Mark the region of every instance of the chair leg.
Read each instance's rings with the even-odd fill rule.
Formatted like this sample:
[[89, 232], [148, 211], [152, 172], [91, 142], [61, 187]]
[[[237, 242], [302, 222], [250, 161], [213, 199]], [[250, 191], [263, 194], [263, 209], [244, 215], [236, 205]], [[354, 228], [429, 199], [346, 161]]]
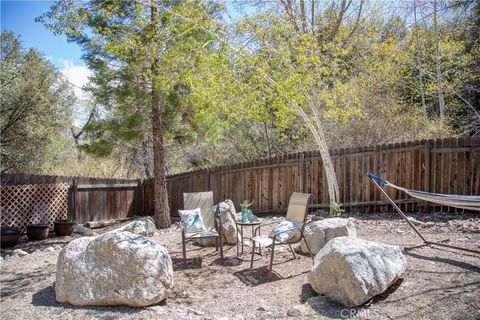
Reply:
[[275, 243], [273, 243], [271, 249], [270, 267], [270, 271], [272, 271], [273, 266], [274, 254]]
[[220, 251], [219, 250], [219, 238], [217, 238], [219, 237], [215, 238], [216, 246], [216, 252]]
[[252, 245], [251, 260], [250, 269], [254, 268], [253, 267], [254, 255], [255, 251], [255, 247], [256, 245], [254, 240], [250, 240], [252, 241]]
[[289, 247], [291, 252], [292, 252], [294, 259], [296, 259], [297, 258], [295, 252], [292, 247], [291, 244], [288, 244]]
[[182, 233], [182, 246], [183, 260], [183, 264], [186, 265], [186, 248], [185, 235], [183, 231]]

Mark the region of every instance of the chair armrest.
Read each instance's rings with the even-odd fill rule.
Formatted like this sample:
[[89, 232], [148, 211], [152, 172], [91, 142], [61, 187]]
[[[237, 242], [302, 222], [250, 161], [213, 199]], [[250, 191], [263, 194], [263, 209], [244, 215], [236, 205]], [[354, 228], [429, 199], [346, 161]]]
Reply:
[[274, 224], [278, 224], [279, 223], [275, 221], [271, 221], [273, 222], [262, 224], [260, 225], [262, 226], [266, 226]]

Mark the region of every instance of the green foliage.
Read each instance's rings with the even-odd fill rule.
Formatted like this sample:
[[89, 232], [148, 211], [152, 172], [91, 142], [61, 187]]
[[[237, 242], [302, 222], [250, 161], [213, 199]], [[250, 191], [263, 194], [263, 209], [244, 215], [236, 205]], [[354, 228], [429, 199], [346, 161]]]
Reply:
[[72, 218], [65, 218], [67, 219], [63, 219], [55, 220], [54, 223], [61, 224], [75, 224], [75, 220]]
[[0, 68], [1, 88], [1, 101], [2, 111], [0, 117], [1, 143], [1, 171], [39, 173], [49, 171], [62, 161], [61, 157], [62, 151], [67, 143], [66, 132], [71, 120], [70, 102], [74, 100], [72, 90], [55, 68], [35, 50], [24, 50], [19, 39], [9, 32], [1, 32], [1, 64]]
[[341, 215], [345, 212], [345, 210], [341, 208], [341, 204], [340, 204], [336, 202], [332, 202], [334, 203], [330, 203], [330, 216], [335, 217], [337, 217]]
[[[53, 5], [52, 10], [41, 18], [54, 32], [66, 34], [83, 48], [88, 65], [95, 71], [91, 88], [96, 104], [102, 107], [101, 117], [87, 126], [87, 143], [81, 149], [106, 159], [124, 148], [149, 171], [152, 161], [146, 150], [152, 146], [152, 90], [161, 102], [161, 131], [167, 151], [169, 173], [219, 164], [318, 148], [298, 110], [304, 110], [313, 124], [317, 118], [330, 148], [387, 143], [416, 139], [439, 137], [466, 132], [473, 134], [480, 128], [478, 113], [479, 53], [478, 2], [445, 1], [439, 21], [441, 61], [447, 118], [444, 122], [438, 119], [438, 91], [435, 73], [435, 47], [430, 7], [426, 5], [417, 10], [422, 20], [418, 27], [419, 42], [423, 55], [419, 66], [417, 61], [418, 47], [412, 22], [411, 8], [391, 13], [376, 2], [358, 1], [342, 8], [343, 1], [316, 1], [313, 7], [307, 9], [307, 17], [315, 17], [303, 26], [298, 1], [291, 2], [296, 9], [289, 13], [283, 1], [272, 6], [267, 2], [257, 2], [261, 10], [237, 22], [222, 21], [219, 17], [222, 8], [216, 2], [204, 1], [155, 2], [93, 2], [59, 1]], [[418, 79], [419, 67], [424, 71], [426, 113], [422, 109]], [[157, 7], [159, 18], [156, 24], [151, 21], [151, 4]]]
[[[209, 65], [213, 48], [212, 36], [199, 28], [214, 29], [215, 25], [211, 17], [222, 8], [214, 2], [204, 2], [194, 1], [165, 3], [113, 2], [91, 2], [57, 1], [52, 7], [50, 11], [37, 19], [56, 33], [66, 34], [70, 40], [82, 46], [87, 64], [94, 72], [90, 89], [98, 105], [103, 106], [104, 116], [100, 119], [89, 124], [85, 129], [88, 139], [82, 150], [105, 158], [113, 153], [117, 144], [127, 144], [133, 148], [149, 137], [152, 129], [152, 99], [154, 92], [162, 106], [160, 118], [161, 135], [168, 141], [175, 144], [218, 137], [219, 132], [211, 112], [205, 112], [210, 103], [206, 99], [207, 92], [194, 92], [191, 86], [209, 75]], [[152, 10], [157, 10], [158, 22], [152, 23]]]

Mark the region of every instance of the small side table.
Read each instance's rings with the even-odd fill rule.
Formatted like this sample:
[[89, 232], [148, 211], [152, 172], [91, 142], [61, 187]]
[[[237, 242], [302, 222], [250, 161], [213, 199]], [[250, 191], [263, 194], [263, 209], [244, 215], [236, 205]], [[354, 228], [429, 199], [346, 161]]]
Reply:
[[[242, 240], [241, 247], [241, 254], [239, 254], [239, 242], [238, 231], [237, 234], [237, 257], [244, 254], [244, 241], [243, 228], [246, 227], [251, 226], [251, 237], [253, 237], [254, 229], [257, 225], [260, 229], [261, 221], [262, 223], [261, 219], [259, 219], [253, 222], [242, 222], [241, 220], [237, 220], [235, 221], [236, 225], [240, 227], [240, 235]], [[260, 245], [259, 253], [261, 256], [261, 247]], [[250, 239], [252, 238], [248, 238], [246, 239]]]

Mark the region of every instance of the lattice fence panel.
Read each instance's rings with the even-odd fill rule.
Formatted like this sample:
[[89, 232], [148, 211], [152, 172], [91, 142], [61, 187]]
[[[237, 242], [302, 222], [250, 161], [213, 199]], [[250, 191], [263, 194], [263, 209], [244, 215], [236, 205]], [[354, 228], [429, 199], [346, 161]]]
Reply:
[[1, 198], [0, 219], [1, 226], [13, 226], [19, 228], [22, 232], [26, 232], [26, 225], [33, 224], [49, 224], [53, 229], [53, 222], [58, 219], [66, 219], [68, 210], [68, 193], [69, 185], [65, 183], [57, 184], [20, 185], [10, 186], [4, 186], [0, 187]]

